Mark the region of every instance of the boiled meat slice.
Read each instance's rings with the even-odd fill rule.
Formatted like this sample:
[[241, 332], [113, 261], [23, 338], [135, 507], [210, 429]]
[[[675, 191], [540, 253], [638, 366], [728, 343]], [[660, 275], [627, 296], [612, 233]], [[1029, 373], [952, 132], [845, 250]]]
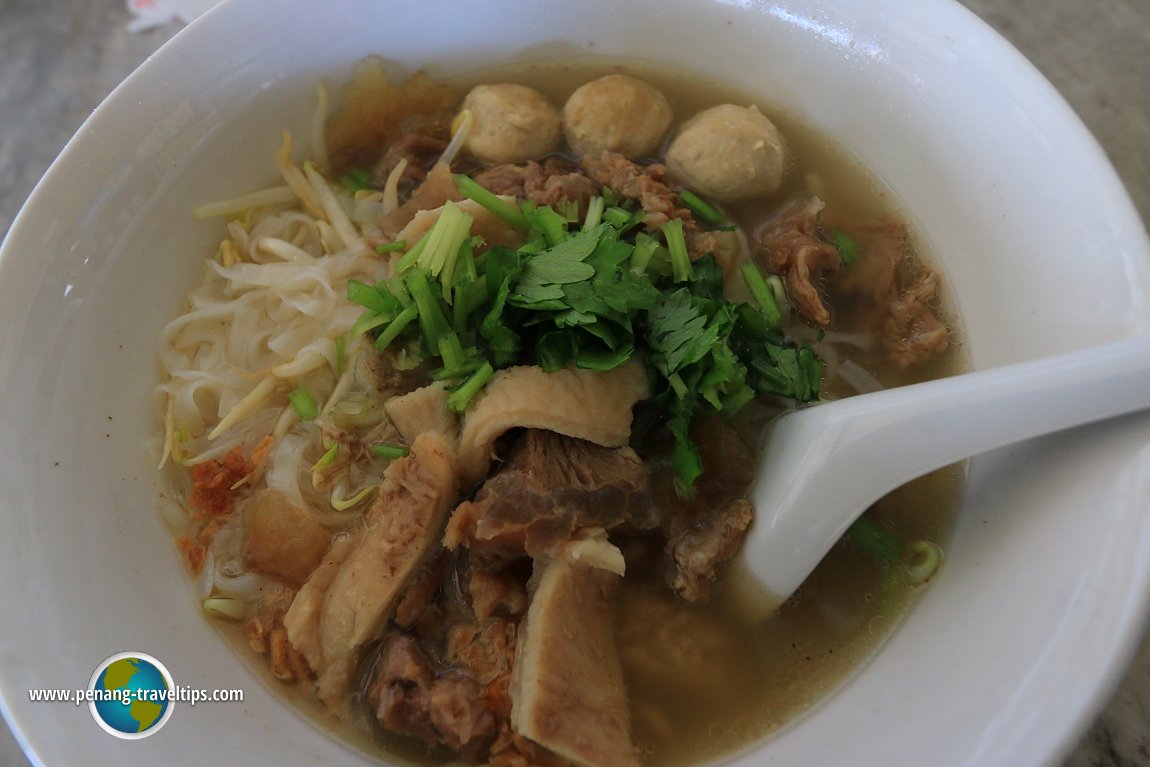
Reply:
[[[588, 557], [585, 544], [580, 561], [564, 555], [550, 560], [536, 560], [531, 604], [520, 630], [511, 683], [512, 726], [516, 732], [580, 767], [634, 767], [639, 764], [638, 753], [631, 741], [629, 705], [615, 638], [613, 601], [621, 579], [615, 573], [586, 564], [587, 559], [609, 560], [613, 557]], [[611, 547], [604, 539], [598, 545]]]
[[521, 427], [544, 429], [609, 447], [621, 447], [629, 442], [633, 405], [648, 396], [648, 384], [645, 370], [639, 360], [633, 358], [626, 363], [607, 372], [570, 368], [547, 373], [535, 366], [510, 367], [496, 373], [464, 417], [460, 443], [460, 464], [465, 488], [478, 484], [487, 473], [496, 439], [510, 428]]
[[319, 697], [334, 708], [346, 705], [347, 691], [359, 651], [364, 644], [376, 637], [391, 615], [401, 591], [437, 543], [448, 508], [454, 504], [457, 494], [455, 453], [452, 444], [437, 432], [427, 432], [415, 439], [411, 455], [394, 462], [387, 468], [378, 498], [361, 527], [335, 542], [322, 562], [300, 589], [283, 620], [291, 643], [305, 657], [316, 676]]

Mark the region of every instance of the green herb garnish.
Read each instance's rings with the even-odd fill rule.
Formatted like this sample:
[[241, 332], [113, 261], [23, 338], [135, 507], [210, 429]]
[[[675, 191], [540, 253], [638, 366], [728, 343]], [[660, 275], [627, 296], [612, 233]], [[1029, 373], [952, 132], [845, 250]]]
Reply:
[[742, 272], [756, 303], [738, 305], [723, 298], [723, 272], [710, 253], [693, 263], [688, 253], [683, 221], [674, 219], [653, 233], [640, 231], [643, 213], [607, 190], [591, 200], [581, 221], [573, 211], [524, 203], [517, 207], [489, 192], [467, 176], [455, 176], [461, 193], [520, 229], [526, 241], [517, 250], [497, 245], [476, 256], [470, 216], [450, 202], [432, 228], [399, 261], [399, 276], [377, 284], [349, 283], [348, 296], [367, 310], [355, 330], [372, 334], [378, 349], [400, 344], [409, 352], [443, 364], [429, 374], [452, 385], [447, 404], [462, 413], [499, 368], [531, 363], [551, 372], [570, 365], [593, 370], [612, 370], [641, 350], [648, 370], [653, 400], [661, 407], [677, 444], [670, 461], [678, 475], [680, 492], [688, 494], [703, 468], [688, 431], [695, 416], [710, 412], [730, 417], [757, 394], [771, 394], [806, 401], [817, 398], [822, 366], [810, 348], [785, 341], [780, 330], [781, 312], [776, 287], [751, 264]]

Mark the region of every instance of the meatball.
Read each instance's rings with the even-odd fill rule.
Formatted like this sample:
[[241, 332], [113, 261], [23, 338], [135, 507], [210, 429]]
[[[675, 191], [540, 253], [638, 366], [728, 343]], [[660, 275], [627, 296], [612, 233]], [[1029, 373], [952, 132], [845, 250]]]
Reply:
[[538, 92], [522, 85], [503, 83], [476, 86], [466, 95], [461, 108], [472, 112], [473, 124], [464, 144], [465, 149], [480, 161], [488, 164], [525, 162], [539, 159], [557, 150], [561, 140], [561, 122], [557, 110]]
[[746, 108], [731, 104], [724, 104], [704, 110], [684, 123], [668, 147], [666, 163], [673, 176], [687, 187], [719, 202], [731, 202], [774, 193], [778, 190], [786, 169], [787, 152], [784, 140], [777, 127], [754, 106]]
[[585, 84], [576, 90], [567, 101], [563, 111], [564, 131], [568, 142], [579, 157], [598, 155], [605, 151], [615, 152], [632, 159], [655, 154], [672, 120], [672, 109], [666, 97], [658, 90], [634, 78], [619, 74], [613, 74]]

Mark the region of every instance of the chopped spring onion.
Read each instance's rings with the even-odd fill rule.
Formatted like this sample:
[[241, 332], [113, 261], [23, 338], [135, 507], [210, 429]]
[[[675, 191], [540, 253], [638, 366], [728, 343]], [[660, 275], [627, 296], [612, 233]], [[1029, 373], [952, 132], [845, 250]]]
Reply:
[[410, 449], [405, 446], [388, 443], [378, 443], [370, 446], [370, 451], [373, 457], [378, 458], [392, 460], [404, 457], [410, 454]]
[[469, 237], [473, 219], [454, 202], [449, 201], [444, 204], [441, 214], [431, 229], [425, 246], [416, 259], [417, 265], [433, 278], [442, 275], [442, 281], [445, 287], [450, 288], [453, 284], [451, 279], [460, 250]]
[[458, 174], [453, 177], [461, 194], [477, 203], [516, 228], [526, 230], [529, 226], [528, 218], [523, 212], [504, 200], [500, 198], [466, 175]]
[[742, 264], [741, 271], [744, 281], [754, 300], [758, 305], [761, 313], [768, 326], [772, 328], [780, 327], [782, 318], [781, 313], [772, 290], [753, 261], [749, 260]]
[[781, 308], [787, 305], [786, 291], [781, 278], [777, 275], [771, 275], [766, 281], [776, 301], [776, 305]]
[[866, 517], [859, 517], [848, 529], [845, 535], [850, 540], [885, 565], [893, 565], [898, 563], [903, 553], [904, 545], [901, 539], [885, 529], [881, 525]]
[[699, 220], [711, 227], [718, 227], [724, 223], [724, 216], [716, 207], [687, 189], [681, 189], [680, 198], [684, 206]]
[[338, 442], [333, 442], [332, 444], [319, 460], [312, 466], [312, 471], [318, 471], [329, 467], [334, 464], [338, 457], [340, 446]]
[[941, 548], [933, 542], [922, 540], [916, 540], [908, 548], [907, 580], [912, 585], [918, 586], [927, 582], [935, 575], [941, 563], [943, 554]]
[[318, 406], [313, 396], [305, 389], [301, 387], [295, 389], [288, 394], [288, 400], [302, 421], [309, 421], [314, 419], [318, 414]]
[[837, 232], [830, 238], [838, 251], [842, 262], [847, 265], [853, 264], [860, 257], [860, 247], [857, 241], [842, 232]]
[[245, 603], [238, 599], [217, 597], [204, 599], [202, 603], [202, 608], [209, 616], [236, 621], [241, 620], [245, 617], [246, 609]]
[[664, 224], [661, 228], [669, 251], [672, 269], [672, 278], [676, 283], [689, 281], [692, 273], [691, 264], [687, 249], [683, 228], [683, 222], [679, 219], [674, 219]]
[[462, 413], [467, 407], [471, 400], [486, 384], [493, 376], [494, 370], [490, 362], [486, 362], [448, 397], [447, 403], [449, 408], [456, 413]]
[[377, 254], [383, 255], [388, 253], [401, 251], [407, 249], [407, 244], [406, 240], [399, 240], [391, 243], [384, 243], [377, 245], [375, 249]]
[[419, 311], [416, 304], [412, 303], [403, 309], [386, 327], [375, 341], [375, 347], [381, 351], [387, 348], [406, 328], [409, 324], [417, 318]]
[[350, 279], [347, 284], [347, 296], [349, 301], [378, 313], [389, 313], [395, 310], [397, 301], [387, 292], [358, 280]]
[[637, 274], [644, 274], [648, 269], [652, 257], [659, 245], [658, 241], [653, 237], [645, 233], [641, 233], [636, 236], [634, 250], [631, 257], [631, 270]]
[[340, 336], [335, 339], [335, 371], [337, 375], [341, 375], [346, 369], [347, 360], [346, 353], [346, 337]]

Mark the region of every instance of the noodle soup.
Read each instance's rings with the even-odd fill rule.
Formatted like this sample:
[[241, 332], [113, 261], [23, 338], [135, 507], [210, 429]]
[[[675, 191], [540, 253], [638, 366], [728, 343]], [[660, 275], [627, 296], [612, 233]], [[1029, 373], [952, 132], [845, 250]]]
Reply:
[[[694, 764], [747, 745], [812, 705], [873, 650], [935, 568], [963, 477], [952, 468], [913, 483], [875, 505], [772, 621], [751, 623], [740, 608], [737, 553], [754, 515], [747, 491], [770, 419], [789, 408], [944, 375], [960, 364], [938, 278], [877, 183], [826, 138], [740, 92], [675, 72], [616, 62], [545, 63], [487, 72], [457, 83], [388, 77], [378, 62], [364, 62], [329, 116], [325, 92], [313, 141], [287, 135], [274, 159], [281, 179], [268, 188], [199, 210], [226, 220], [226, 231], [185, 311], [163, 331], [165, 457], [173, 488], [187, 512], [176, 540], [207, 612], [302, 702], [352, 740], [419, 763]], [[735, 180], [714, 172], [713, 145], [751, 171]], [[618, 103], [639, 103], [622, 125]]]

